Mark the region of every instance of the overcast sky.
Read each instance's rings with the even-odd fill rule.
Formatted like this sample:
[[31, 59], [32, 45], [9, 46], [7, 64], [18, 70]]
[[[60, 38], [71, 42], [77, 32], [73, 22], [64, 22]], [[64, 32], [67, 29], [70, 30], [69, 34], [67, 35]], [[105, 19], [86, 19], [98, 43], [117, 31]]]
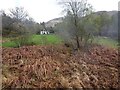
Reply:
[[[39, 22], [41, 22], [45, 21], [45, 22], [55, 18], [63, 16], [62, 12], [61, 14], [62, 9], [60, 5], [57, 4], [57, 0], [0, 0], [0, 10], [2, 9], [6, 11], [7, 13], [9, 9], [12, 8], [17, 7], [15, 6], [20, 6], [24, 7], [25, 11], [26, 9], [28, 13], [35, 21]], [[102, 10], [107, 11], [118, 10], [118, 3], [120, 0], [88, 0], [91, 5], [92, 3], [92, 5], [96, 12], [97, 11], [104, 11]]]

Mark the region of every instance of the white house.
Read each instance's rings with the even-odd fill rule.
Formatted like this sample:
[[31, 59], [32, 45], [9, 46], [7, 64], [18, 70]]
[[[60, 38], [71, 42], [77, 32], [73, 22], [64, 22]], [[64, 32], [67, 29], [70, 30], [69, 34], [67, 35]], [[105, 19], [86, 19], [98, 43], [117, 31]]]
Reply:
[[41, 35], [45, 34], [49, 34], [49, 31], [43, 30], [44, 31], [40, 31], [40, 33]]

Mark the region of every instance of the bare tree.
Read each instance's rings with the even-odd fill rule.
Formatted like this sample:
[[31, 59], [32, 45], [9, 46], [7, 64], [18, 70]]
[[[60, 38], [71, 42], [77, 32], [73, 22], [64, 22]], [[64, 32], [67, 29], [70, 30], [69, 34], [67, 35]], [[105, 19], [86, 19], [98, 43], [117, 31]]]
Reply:
[[15, 9], [11, 9], [10, 12], [10, 16], [18, 21], [22, 21], [26, 19], [28, 16], [27, 12], [25, 11], [23, 7], [15, 7]]
[[58, 3], [62, 5], [63, 5], [64, 10], [67, 14], [68, 21], [67, 21], [69, 25], [68, 24], [69, 29], [72, 29], [72, 34], [74, 38], [75, 42], [76, 40], [77, 48], [78, 48], [82, 47], [80, 45], [80, 39], [82, 42], [83, 38], [83, 35], [86, 35], [84, 30], [83, 29], [81, 25], [80, 27], [80, 23], [79, 23], [81, 18], [87, 16], [85, 15], [89, 15], [92, 11], [92, 6], [89, 4], [88, 4], [87, 0], [65, 0], [61, 2]]
[[15, 37], [10, 40], [16, 41], [15, 42], [18, 46], [19, 47], [23, 45], [28, 44], [29, 36], [30, 38], [30, 33], [28, 29], [28, 28], [24, 23], [27, 19], [28, 15], [26, 11], [25, 11], [23, 7], [15, 7], [15, 9], [11, 9], [10, 12], [10, 16], [14, 21], [12, 24], [12, 30], [10, 34], [11, 37]]

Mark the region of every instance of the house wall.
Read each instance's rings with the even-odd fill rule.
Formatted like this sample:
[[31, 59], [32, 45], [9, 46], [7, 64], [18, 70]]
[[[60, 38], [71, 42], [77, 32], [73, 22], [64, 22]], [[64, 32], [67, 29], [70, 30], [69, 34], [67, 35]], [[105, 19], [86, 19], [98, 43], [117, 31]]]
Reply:
[[41, 35], [45, 34], [49, 34], [49, 32], [47, 31], [41, 31], [40, 33]]

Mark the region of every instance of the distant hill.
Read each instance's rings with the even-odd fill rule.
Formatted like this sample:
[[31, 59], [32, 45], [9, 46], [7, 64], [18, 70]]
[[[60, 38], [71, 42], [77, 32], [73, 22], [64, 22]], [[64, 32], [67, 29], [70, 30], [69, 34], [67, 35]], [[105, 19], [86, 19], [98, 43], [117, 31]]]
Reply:
[[62, 22], [63, 18], [64, 17], [58, 17], [60, 18], [56, 18], [49, 21], [45, 23], [46, 27], [54, 27], [55, 25], [56, 24]]
[[[118, 38], [118, 11], [97, 11], [99, 12], [94, 12], [94, 14], [98, 15], [102, 13], [107, 13], [112, 19], [112, 21], [110, 25], [104, 27], [102, 31], [102, 35], [105, 36], [113, 38]], [[56, 24], [62, 22], [63, 18], [64, 17], [58, 17], [60, 18], [56, 18], [51, 20], [47, 22], [46, 21], [46, 26], [49, 27], [54, 27], [55, 25]]]

